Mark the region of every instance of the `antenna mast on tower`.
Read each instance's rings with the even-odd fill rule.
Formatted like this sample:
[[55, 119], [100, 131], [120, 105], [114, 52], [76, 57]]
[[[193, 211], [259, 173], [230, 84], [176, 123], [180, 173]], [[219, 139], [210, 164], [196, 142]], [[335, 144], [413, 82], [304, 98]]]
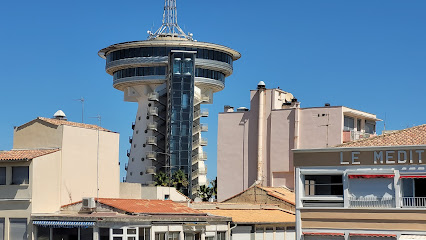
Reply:
[[160, 28], [154, 33], [150, 31], [148, 31], [149, 36], [148, 39], [151, 40], [156, 38], [160, 36], [164, 36], [183, 38], [190, 40], [194, 40], [192, 38], [193, 35], [191, 33], [185, 34], [183, 30], [179, 27], [177, 20], [177, 13], [176, 0], [165, 0], [164, 10], [162, 24]]

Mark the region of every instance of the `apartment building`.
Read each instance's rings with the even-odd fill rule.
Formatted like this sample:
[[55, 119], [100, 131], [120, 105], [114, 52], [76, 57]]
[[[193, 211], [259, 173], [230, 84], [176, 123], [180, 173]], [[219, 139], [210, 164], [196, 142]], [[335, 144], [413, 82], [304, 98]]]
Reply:
[[84, 197], [119, 197], [119, 169], [118, 156], [119, 134], [94, 125], [66, 121], [65, 116], [62, 111], [58, 111], [54, 119], [39, 117], [14, 129], [14, 136], [13, 149], [8, 151], [0, 151], [0, 239], [12, 240], [27, 239], [34, 239], [31, 218], [31, 214], [38, 214], [53, 213], [60, 210], [62, 205], [68, 204], [80, 200]]
[[426, 165], [426, 125], [418, 126], [366, 139], [344, 144], [331, 148], [305, 149], [294, 149], [294, 162], [296, 169], [296, 225], [297, 239], [337, 239], [341, 240], [380, 239], [426, 239]]
[[329, 147], [359, 139], [376, 136], [375, 123], [380, 120], [373, 114], [343, 106], [331, 106], [327, 104], [321, 107], [300, 108], [300, 103], [293, 95], [278, 88], [272, 89], [266, 89], [265, 83], [260, 81], [256, 90], [250, 91], [250, 109], [242, 107], [235, 109], [230, 106], [225, 106], [224, 112], [219, 114], [218, 121], [218, 145], [217, 149], [218, 173], [218, 201], [224, 200], [254, 185], [258, 185], [275, 187], [284, 186], [294, 189], [294, 167], [291, 149], [308, 148], [320, 148]]

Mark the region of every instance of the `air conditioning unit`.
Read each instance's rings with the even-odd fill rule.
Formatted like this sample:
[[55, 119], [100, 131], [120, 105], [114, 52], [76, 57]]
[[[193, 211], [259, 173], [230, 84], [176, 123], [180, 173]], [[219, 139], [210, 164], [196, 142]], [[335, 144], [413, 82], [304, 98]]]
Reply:
[[82, 208], [85, 209], [92, 209], [96, 208], [96, 203], [94, 198], [93, 197], [89, 197], [87, 198], [83, 198], [82, 201]]

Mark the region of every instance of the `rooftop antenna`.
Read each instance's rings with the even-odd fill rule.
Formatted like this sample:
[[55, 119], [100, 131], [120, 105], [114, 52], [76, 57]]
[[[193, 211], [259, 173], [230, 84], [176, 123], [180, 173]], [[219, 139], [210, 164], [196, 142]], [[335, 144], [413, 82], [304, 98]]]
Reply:
[[156, 32], [148, 31], [147, 32], [149, 35], [147, 39], [152, 40], [160, 36], [167, 36], [187, 39], [190, 40], [194, 40], [192, 39], [192, 35], [191, 33], [187, 34], [179, 27], [177, 20], [177, 13], [176, 0], [165, 0], [163, 16], [162, 24], [160, 27]]
[[84, 103], [85, 99], [82, 97], [78, 99], [74, 99], [77, 101], [80, 101], [82, 105], [82, 118], [81, 122], [84, 123]]
[[98, 120], [97, 137], [97, 160], [96, 158], [97, 164], [97, 173], [96, 179], [97, 177], [96, 190], [96, 196], [97, 194], [96, 201], [96, 212], [99, 204], [99, 154], [100, 134], [101, 122], [102, 118], [101, 115], [98, 114], [96, 117], [92, 117], [90, 118], [95, 118]]

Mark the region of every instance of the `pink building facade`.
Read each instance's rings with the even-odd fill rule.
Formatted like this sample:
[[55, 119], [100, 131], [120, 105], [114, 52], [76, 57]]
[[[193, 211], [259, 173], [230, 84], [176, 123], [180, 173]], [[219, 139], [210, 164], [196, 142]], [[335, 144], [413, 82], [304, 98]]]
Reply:
[[222, 201], [256, 184], [275, 187], [283, 186], [294, 189], [294, 171], [292, 149], [307, 148], [321, 148], [334, 146], [346, 142], [376, 135], [375, 126], [377, 119], [376, 115], [341, 106], [330, 106], [306, 108], [300, 108], [300, 104], [292, 94], [279, 89], [266, 89], [263, 82], [260, 82], [257, 90], [250, 91], [250, 110], [245, 108], [239, 108], [235, 111], [231, 106], [225, 106], [224, 112], [219, 114], [218, 121], [218, 145], [217, 149], [218, 179], [218, 200]]

